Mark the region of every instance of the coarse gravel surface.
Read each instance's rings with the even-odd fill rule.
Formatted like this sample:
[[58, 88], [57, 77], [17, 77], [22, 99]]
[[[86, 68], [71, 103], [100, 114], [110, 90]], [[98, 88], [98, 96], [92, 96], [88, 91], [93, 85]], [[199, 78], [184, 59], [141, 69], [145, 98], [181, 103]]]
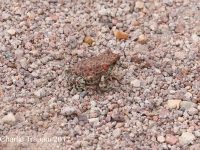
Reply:
[[[25, 0], [0, 0], [0, 149], [7, 150], [48, 150], [52, 149], [67, 150], [81, 149], [86, 150], [195, 150], [200, 150], [200, 0], [194, 0], [73, 0]], [[98, 92], [94, 89], [76, 93], [72, 95], [66, 84], [66, 80], [63, 71], [81, 60], [95, 56], [108, 49], [119, 54], [121, 64], [115, 72], [120, 77], [120, 82], [113, 81], [116, 88], [107, 92]], [[118, 39], [115, 33], [116, 29], [129, 35], [129, 38]]]

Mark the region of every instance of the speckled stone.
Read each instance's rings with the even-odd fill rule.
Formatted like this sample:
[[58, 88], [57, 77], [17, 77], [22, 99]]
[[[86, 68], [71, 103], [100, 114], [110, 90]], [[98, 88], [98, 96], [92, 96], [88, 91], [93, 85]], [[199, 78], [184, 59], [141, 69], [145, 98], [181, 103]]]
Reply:
[[180, 141], [188, 145], [193, 143], [194, 139], [195, 141], [195, 136], [191, 133], [187, 132], [183, 132], [181, 136], [179, 137], [179, 141]]

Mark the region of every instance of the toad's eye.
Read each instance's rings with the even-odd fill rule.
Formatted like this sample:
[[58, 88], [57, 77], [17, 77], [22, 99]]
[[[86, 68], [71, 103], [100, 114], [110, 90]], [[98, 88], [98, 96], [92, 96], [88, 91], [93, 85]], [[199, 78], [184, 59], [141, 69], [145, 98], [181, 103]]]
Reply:
[[102, 64], [103, 68], [107, 68], [108, 66], [108, 64]]

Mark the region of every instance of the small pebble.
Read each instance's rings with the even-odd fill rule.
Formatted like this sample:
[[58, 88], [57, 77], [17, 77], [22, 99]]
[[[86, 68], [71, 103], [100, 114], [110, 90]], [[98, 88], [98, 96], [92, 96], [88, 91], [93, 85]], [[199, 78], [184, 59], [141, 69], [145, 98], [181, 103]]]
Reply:
[[190, 101], [192, 98], [192, 94], [189, 92], [187, 92], [184, 96], [184, 100], [186, 101]]
[[76, 108], [68, 106], [64, 107], [61, 109], [61, 114], [64, 115], [70, 116], [70, 115], [74, 114], [78, 113], [77, 112]]
[[10, 29], [6, 31], [11, 35], [15, 35], [16, 32], [15, 29]]
[[90, 45], [92, 44], [93, 40], [92, 41], [91, 37], [88, 37], [88, 36], [84, 38], [84, 42]]
[[138, 39], [138, 42], [141, 44], [146, 44], [146, 37], [144, 35], [140, 35]]
[[194, 132], [196, 137], [200, 137], [200, 129], [198, 130], [197, 130]]
[[135, 6], [135, 7], [140, 9], [144, 7], [144, 2], [138, 1], [136, 1]]
[[129, 36], [130, 35], [126, 33], [118, 30], [116, 30], [115, 29], [114, 34], [117, 39], [127, 39]]
[[7, 115], [2, 118], [2, 121], [7, 124], [12, 125], [14, 125], [16, 123], [16, 119], [13, 113], [9, 112], [11, 113], [8, 113]]
[[169, 134], [166, 135], [166, 140], [165, 140], [167, 144], [173, 145], [177, 143], [178, 142], [178, 138], [176, 136]]
[[121, 129], [120, 128], [116, 128], [118, 129], [113, 130], [113, 137], [118, 138], [121, 134]]
[[178, 121], [182, 123], [186, 120], [182, 117], [178, 117]]
[[138, 26], [139, 24], [139, 22], [137, 21], [133, 21], [132, 24], [134, 26]]
[[130, 83], [133, 87], [138, 88], [142, 85], [141, 84], [140, 80], [136, 79], [132, 81], [130, 82], [132, 83]]
[[157, 136], [157, 141], [161, 143], [163, 143], [165, 141], [165, 137], [163, 136]]
[[99, 118], [91, 118], [87, 120], [90, 122], [88, 123], [92, 123], [99, 122]]
[[194, 115], [198, 115], [198, 109], [194, 108], [189, 108], [188, 110], [188, 114], [192, 116]]
[[179, 107], [181, 100], [168, 100], [168, 107], [171, 109], [175, 109], [173, 108], [178, 109], [179, 109]]
[[38, 96], [36, 97], [41, 98], [45, 96], [46, 95], [46, 91], [42, 88], [34, 92], [35, 96]]
[[16, 49], [18, 50], [15, 50], [15, 58], [17, 58], [19, 60], [22, 58], [24, 51], [20, 49]]

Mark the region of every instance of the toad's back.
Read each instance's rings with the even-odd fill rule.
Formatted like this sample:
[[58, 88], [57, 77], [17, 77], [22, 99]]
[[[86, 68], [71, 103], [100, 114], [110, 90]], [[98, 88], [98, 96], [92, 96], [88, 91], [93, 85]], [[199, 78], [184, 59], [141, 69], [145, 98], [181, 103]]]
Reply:
[[86, 83], [94, 80], [99, 81], [101, 76], [104, 75], [109, 74], [109, 73], [112, 69], [115, 63], [119, 58], [119, 55], [114, 53], [110, 50], [108, 50], [103, 53], [99, 54], [98, 56], [86, 59], [81, 61], [74, 65], [74, 67], [69, 70], [69, 73], [79, 76], [80, 76], [84, 79]]

